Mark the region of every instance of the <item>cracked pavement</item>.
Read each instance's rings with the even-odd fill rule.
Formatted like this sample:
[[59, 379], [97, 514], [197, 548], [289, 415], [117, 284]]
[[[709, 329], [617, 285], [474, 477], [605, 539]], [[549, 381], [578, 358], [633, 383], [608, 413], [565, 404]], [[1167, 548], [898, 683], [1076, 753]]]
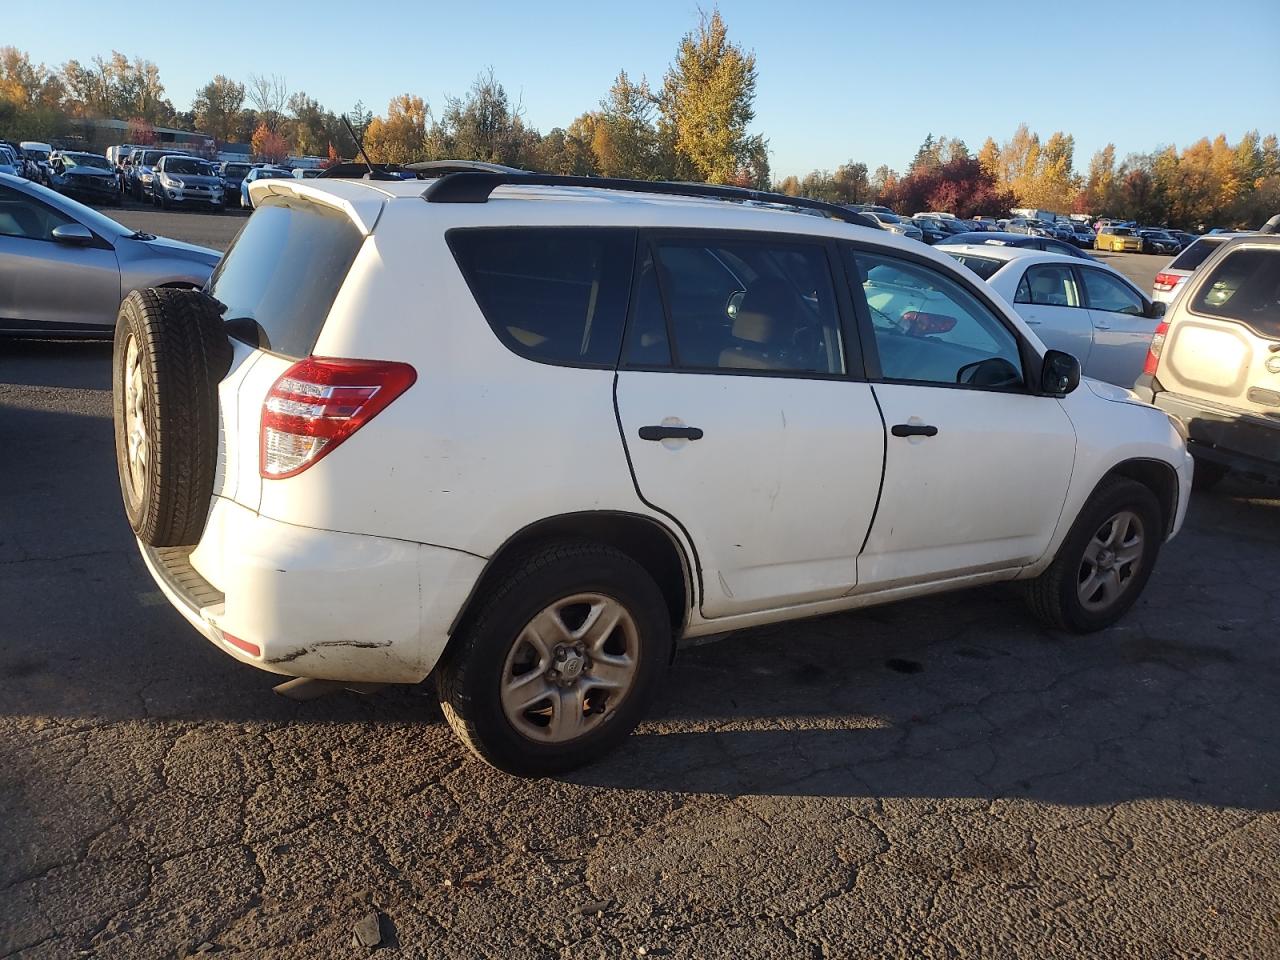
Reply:
[[0, 344], [0, 958], [173, 958], [212, 944], [218, 957], [304, 958], [354, 955], [351, 928], [372, 906], [382, 913], [383, 954], [415, 958], [674, 957], [1280, 957], [1280, 582], [1280, 489], [1229, 480], [1220, 493], [1194, 496], [1185, 532], [1166, 548], [1142, 602], [1117, 629], [1082, 639], [1039, 629], [1009, 588], [986, 589], [748, 632], [682, 651], [649, 721], [607, 762], [560, 780], [516, 781], [475, 762], [450, 735], [429, 692], [402, 688], [295, 704], [269, 692], [278, 679], [239, 665], [196, 635], [160, 596], [142, 566], [118, 501], [109, 422], [109, 349], [100, 344]]

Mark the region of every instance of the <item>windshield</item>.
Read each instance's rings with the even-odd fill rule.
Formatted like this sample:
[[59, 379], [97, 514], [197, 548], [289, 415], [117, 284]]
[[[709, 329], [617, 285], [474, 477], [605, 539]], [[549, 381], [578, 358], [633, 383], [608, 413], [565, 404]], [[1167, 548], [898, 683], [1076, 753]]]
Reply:
[[150, 150], [144, 152], [138, 162], [147, 166], [152, 166], [159, 162], [162, 158], [171, 154], [166, 151]]
[[64, 164], [67, 169], [78, 167], [110, 170], [112, 167], [105, 157], [86, 154], [77, 155], [69, 154], [62, 157]]
[[1002, 260], [982, 257], [969, 254], [957, 253], [948, 251], [949, 255], [979, 276], [982, 280], [988, 280], [1006, 263]]
[[182, 158], [168, 157], [164, 163], [164, 169], [166, 173], [175, 174], [202, 175], [213, 175], [209, 164], [194, 158]]
[[250, 168], [247, 164], [228, 164], [224, 168], [227, 176], [243, 176], [247, 174]]
[[876, 213], [873, 215], [882, 222], [893, 223], [898, 223], [902, 222], [900, 218], [893, 214], [889, 213]]
[[270, 169], [263, 169], [259, 171], [258, 179], [283, 178], [291, 178], [292, 174], [287, 171]]
[[38, 161], [43, 161], [48, 159], [49, 153], [46, 151], [29, 148], [24, 148], [24, 152], [28, 158]]

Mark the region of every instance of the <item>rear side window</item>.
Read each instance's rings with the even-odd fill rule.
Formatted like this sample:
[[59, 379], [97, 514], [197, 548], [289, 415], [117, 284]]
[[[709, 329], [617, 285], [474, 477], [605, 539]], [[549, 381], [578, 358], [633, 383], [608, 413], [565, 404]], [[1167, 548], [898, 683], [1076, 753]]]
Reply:
[[1213, 270], [1200, 287], [1191, 308], [1194, 313], [1241, 322], [1266, 337], [1280, 338], [1280, 248], [1246, 248], [1229, 253]]
[[246, 224], [210, 279], [210, 293], [223, 307], [223, 318], [242, 330], [251, 320], [257, 329], [256, 346], [297, 360], [310, 354], [331, 307], [363, 242], [363, 235], [345, 214], [320, 204], [292, 199], [272, 198], [263, 202]]
[[454, 229], [446, 238], [479, 307], [496, 335], [512, 352], [540, 362], [564, 365], [613, 368], [618, 361], [629, 293], [635, 240], [634, 231], [623, 229], [528, 228]]
[[1200, 238], [1187, 247], [1169, 266], [1170, 269], [1192, 271], [1196, 270], [1223, 241], [1217, 238]]
[[[671, 363], [681, 369], [704, 371], [729, 370], [737, 372], [833, 375], [844, 374], [844, 350], [829, 263], [825, 246], [786, 239], [748, 239], [709, 237], [705, 240], [657, 239], [644, 252], [626, 364], [651, 367]], [[659, 322], [665, 316], [675, 341], [669, 343]]]
[[1082, 305], [1071, 266], [1058, 264], [1042, 264], [1029, 267], [1018, 288], [1015, 302], [1051, 306], [1078, 307]]

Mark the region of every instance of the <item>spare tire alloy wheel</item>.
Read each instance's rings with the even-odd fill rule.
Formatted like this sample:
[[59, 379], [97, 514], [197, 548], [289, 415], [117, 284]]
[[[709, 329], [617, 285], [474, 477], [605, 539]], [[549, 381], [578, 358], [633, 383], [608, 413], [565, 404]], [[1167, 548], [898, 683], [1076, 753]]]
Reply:
[[134, 291], [122, 303], [117, 320], [113, 356], [113, 406], [118, 473], [125, 510], [134, 534], [145, 544], [158, 547], [195, 545], [202, 533], [212, 498], [218, 447], [217, 386], [230, 367], [232, 352], [216, 301], [199, 291], [163, 288]]
[[599, 593], [574, 594], [545, 607], [520, 632], [507, 655], [502, 674], [501, 700], [505, 717], [520, 734], [533, 740], [562, 744], [570, 742], [604, 724], [630, 692], [636, 680], [640, 651], [637, 625], [630, 614], [617, 600]]
[[146, 423], [148, 413], [145, 378], [137, 338], [131, 331], [126, 337], [123, 377], [125, 429], [127, 464], [125, 493], [129, 503], [135, 511], [145, 497], [149, 451]]

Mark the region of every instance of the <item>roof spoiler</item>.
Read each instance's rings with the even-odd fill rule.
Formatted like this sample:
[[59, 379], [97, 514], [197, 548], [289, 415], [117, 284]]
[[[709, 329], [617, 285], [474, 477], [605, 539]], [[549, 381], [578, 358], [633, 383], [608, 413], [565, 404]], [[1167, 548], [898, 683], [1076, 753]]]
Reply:
[[884, 228], [874, 219], [833, 203], [732, 186], [710, 184], [542, 174], [538, 173], [480, 171], [466, 170], [441, 175], [423, 191], [422, 198], [431, 203], [485, 203], [496, 188], [509, 185], [523, 186], [577, 187], [669, 196], [677, 196], [754, 203], [814, 211], [846, 223], [878, 229]]

